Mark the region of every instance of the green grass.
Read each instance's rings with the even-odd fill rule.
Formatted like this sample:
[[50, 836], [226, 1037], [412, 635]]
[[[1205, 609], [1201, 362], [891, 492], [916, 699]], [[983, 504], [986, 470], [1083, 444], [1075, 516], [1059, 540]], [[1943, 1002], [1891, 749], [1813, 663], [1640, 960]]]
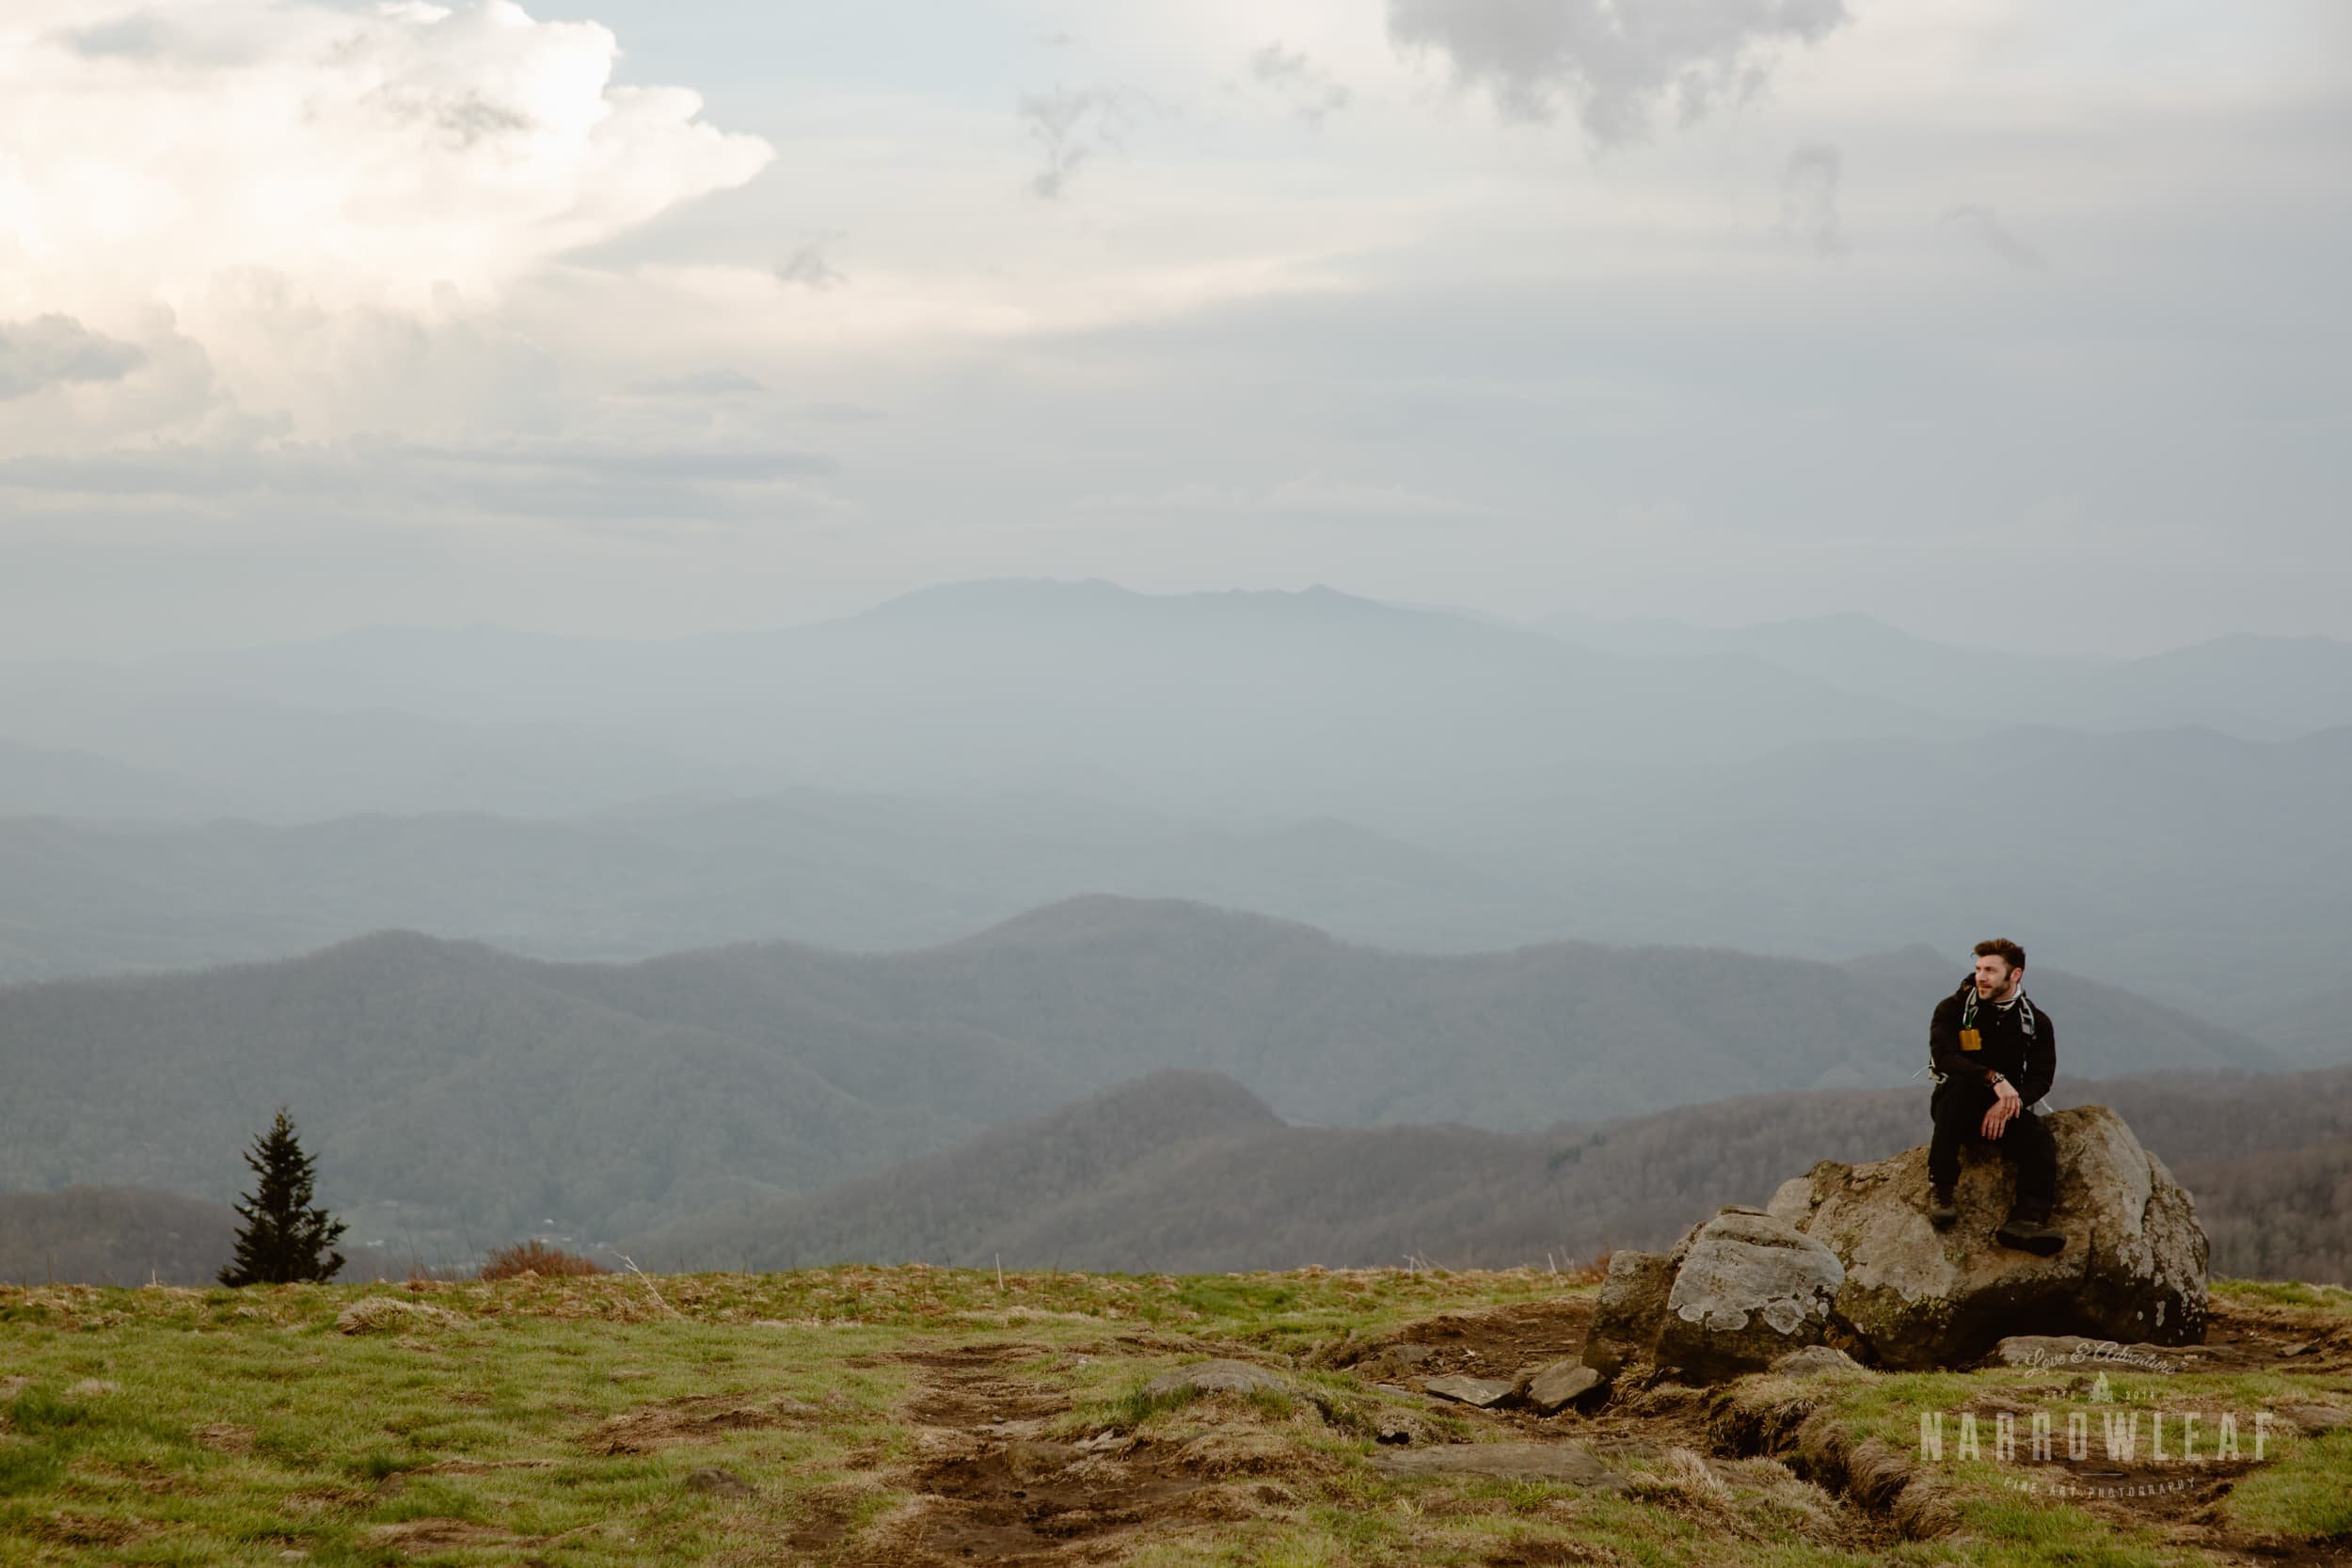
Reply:
[[2296, 1282], [2220, 1278], [2211, 1282], [2210, 1291], [2217, 1298], [2312, 1308], [2352, 1317], [2352, 1291], [2342, 1286]]
[[[1585, 1560], [1652, 1564], [2158, 1564], [2199, 1560], [2129, 1515], [2020, 1497], [1990, 1461], [1946, 1466], [1963, 1528], [1936, 1542], [1859, 1538], [1851, 1513], [1763, 1461], [1695, 1475], [1654, 1456], [1622, 1463], [1637, 1484], [1624, 1496], [1541, 1482], [1391, 1475], [1375, 1468], [1377, 1417], [1398, 1399], [1341, 1373], [1294, 1369], [1296, 1394], [1152, 1396], [1146, 1385], [1168, 1367], [1244, 1346], [1271, 1360], [1435, 1315], [1558, 1296], [1560, 1282], [1543, 1275], [1377, 1272], [1201, 1277], [1022, 1274], [844, 1267], [772, 1275], [627, 1276], [399, 1288], [282, 1287], [241, 1291], [0, 1289], [0, 1563], [449, 1564], [826, 1561], [913, 1508], [910, 1478], [931, 1449], [905, 1411], [928, 1374], [898, 1353], [998, 1341], [1020, 1348], [987, 1376], [1069, 1399], [1046, 1434], [1141, 1433], [1167, 1449], [1211, 1435], [1240, 1453], [1281, 1455], [1279, 1473], [1230, 1477], [1225, 1512], [1135, 1532], [1115, 1546], [1132, 1563], [1398, 1565]], [[2352, 1533], [2352, 1432], [2316, 1440], [2288, 1436], [2221, 1501], [2222, 1518], [2243, 1539], [2306, 1544]], [[1742, 1385], [1736, 1398], [1786, 1397], [1827, 1408], [1850, 1434], [1915, 1449], [1918, 1415], [1999, 1395], [2026, 1402], [2057, 1397], [2051, 1371], [2018, 1370]], [[2352, 1381], [2281, 1374], [2170, 1375], [2112, 1372], [2119, 1399], [2210, 1407], [2352, 1398]], [[372, 1294], [432, 1305], [455, 1318], [345, 1336], [336, 1314]], [[2306, 1314], [2352, 1312], [2352, 1295], [2322, 1289], [2224, 1282], [2230, 1299]], [[1422, 1411], [1453, 1437], [1526, 1436], [1486, 1417]], [[754, 1483], [750, 1497], [690, 1489], [689, 1473], [720, 1465]], [[818, 1545], [784, 1551], [796, 1532], [813, 1529]]]

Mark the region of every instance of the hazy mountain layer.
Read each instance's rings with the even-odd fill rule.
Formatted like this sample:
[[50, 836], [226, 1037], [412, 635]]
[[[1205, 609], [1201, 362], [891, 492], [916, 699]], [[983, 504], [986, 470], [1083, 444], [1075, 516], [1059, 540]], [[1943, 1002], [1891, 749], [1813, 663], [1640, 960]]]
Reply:
[[1457, 951], [1556, 936], [1558, 892], [1474, 871], [1454, 860], [1330, 819], [1237, 829], [1065, 796], [1003, 797], [957, 802], [801, 791], [737, 802], [664, 801], [591, 817], [544, 821], [461, 814], [353, 817], [309, 825], [87, 823], [56, 817], [0, 819], [0, 980], [46, 978], [286, 957], [389, 927], [487, 942], [512, 951], [558, 959], [628, 959], [720, 943], [782, 939], [837, 948], [898, 949], [937, 944], [1052, 901], [1094, 892], [1189, 898], [1332, 925], [1357, 940]]
[[245, 813], [279, 818], [461, 808], [534, 814], [580, 810], [668, 790], [741, 792], [796, 784], [864, 791], [1076, 790], [1172, 810], [1335, 816], [1384, 831], [1416, 831], [1481, 806], [1630, 789], [1695, 766], [1723, 767], [1788, 749], [1857, 740], [1966, 738], [2028, 722], [2091, 731], [2198, 724], [2265, 738], [2352, 723], [2352, 646], [2322, 640], [2230, 639], [2146, 659], [2099, 666], [1943, 648], [1863, 622], [1756, 627], [1705, 650], [1626, 655], [1580, 648], [1529, 627], [1375, 603], [1329, 591], [1140, 595], [1106, 584], [1008, 581], [948, 584], [815, 626], [654, 642], [593, 642], [497, 630], [376, 629], [311, 642], [123, 664], [0, 666], [0, 735], [38, 747], [87, 752], [187, 783], [193, 812], [224, 796]]
[[1750, 657], [1842, 690], [1883, 698], [1935, 712], [1996, 706], [2012, 722], [2107, 730], [2200, 725], [2248, 736], [2276, 738], [2352, 723], [2352, 643], [2328, 638], [2231, 635], [2140, 657], [2027, 654], [1949, 644], [1915, 637], [1866, 615], [1846, 614], [1716, 629], [1666, 620], [1615, 620], [1564, 614], [1543, 619], [1541, 628], [1577, 645], [1625, 656], [1647, 657], [1724, 654]]
[[135, 825], [0, 819], [0, 977], [35, 977], [281, 956], [388, 926], [478, 939], [548, 958], [626, 958], [720, 942], [779, 938], [852, 949], [921, 946], [1080, 892], [1186, 897], [1297, 919], [1390, 947], [1454, 952], [1566, 938], [1773, 949], [1830, 958], [1920, 939], [1955, 953], [1994, 931], [2018, 936], [2041, 962], [2106, 978], [2278, 1043], [2303, 1061], [2343, 1059], [2347, 1036], [2330, 1022], [2352, 910], [2352, 729], [2272, 745], [2188, 731], [2099, 736], [2012, 730], [1979, 739], [1808, 745], [1733, 769], [1680, 769], [1635, 791], [1463, 811], [1413, 842], [1326, 817], [1234, 825], [1053, 794], [945, 800], [804, 791], [726, 803], [675, 800], [554, 822], [463, 816], [353, 818], [300, 827]]
[[136, 1286], [154, 1280], [172, 1285], [208, 1285], [231, 1256], [239, 1218], [227, 1205], [144, 1188], [75, 1186], [49, 1194], [0, 1194], [0, 1284], [39, 1284], [56, 1282]]
[[[781, 944], [707, 950], [624, 966], [547, 964], [477, 946], [387, 933], [298, 959], [192, 974], [0, 988], [0, 1191], [125, 1182], [226, 1198], [242, 1172], [235, 1150], [283, 1100], [321, 1156], [323, 1191], [365, 1212], [355, 1240], [434, 1234], [482, 1242], [551, 1222], [607, 1238], [739, 1197], [810, 1192], [1166, 1067], [1226, 1072], [1292, 1120], [1355, 1126], [1454, 1121], [1508, 1130], [1624, 1115], [1748, 1092], [1909, 1082], [1924, 1064], [1926, 1017], [1959, 968], [1923, 953], [1844, 967], [1720, 951], [1561, 944], [1445, 958], [1355, 947], [1301, 926], [1193, 905], [1093, 897], [1054, 906], [942, 948], [864, 958]], [[2063, 1074], [2274, 1062], [2255, 1042], [2097, 983], [2036, 970], [2034, 992], [2058, 1019]]]
[[[1210, 1075], [1163, 1074], [806, 1199], [718, 1209], [632, 1243], [631, 1255], [667, 1268], [786, 1268], [848, 1260], [1171, 1272], [1394, 1264], [1412, 1255], [1457, 1268], [1565, 1261], [1619, 1246], [1660, 1246], [1723, 1202], [1764, 1203], [1779, 1182], [1825, 1158], [1867, 1161], [1926, 1141], [1926, 1097], [1915, 1091], [1850, 1091], [1743, 1098], [1593, 1127], [1509, 1135], [1453, 1126], [1341, 1130], [1282, 1126], [1237, 1085]], [[2352, 1171], [2352, 1068], [2293, 1075], [2180, 1074], [2075, 1084], [2053, 1104], [2109, 1103], [2192, 1190], [2218, 1275], [2352, 1281], [2352, 1207], [2308, 1199]]]
[[[1856, 617], [1649, 636], [1638, 654], [1599, 653], [1531, 629], [1330, 593], [1139, 595], [1102, 583], [955, 583], [818, 626], [644, 643], [567, 641], [496, 631], [376, 630], [307, 643], [133, 664], [0, 666], [0, 805], [78, 819], [0, 831], [0, 975], [57, 974], [281, 955], [389, 925], [477, 938], [552, 958], [626, 958], [731, 940], [795, 939], [835, 946], [916, 946], [1077, 892], [1193, 897], [1304, 920], [1385, 945], [1455, 952], [1553, 939], [1719, 945], [1834, 958], [1916, 940], [1948, 950], [2005, 930], [2059, 967], [2099, 975], [2237, 1028], [2279, 1015], [2296, 1052], [2332, 1053], [2293, 1019], [2304, 1001], [2336, 986], [2352, 914], [2352, 646], [2321, 639], [2225, 639], [2140, 660], [2055, 659], [1941, 647]], [[226, 812], [265, 820], [397, 816], [273, 833], [218, 825], [146, 838], [92, 816], [212, 817]], [[431, 817], [462, 809], [531, 823]]]

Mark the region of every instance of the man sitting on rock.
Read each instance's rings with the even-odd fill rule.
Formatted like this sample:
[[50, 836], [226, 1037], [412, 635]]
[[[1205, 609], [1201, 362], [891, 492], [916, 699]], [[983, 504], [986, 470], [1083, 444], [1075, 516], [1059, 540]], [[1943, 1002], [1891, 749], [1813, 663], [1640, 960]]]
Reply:
[[1933, 1132], [1927, 1163], [1931, 1185], [1929, 1217], [1936, 1229], [1949, 1228], [1958, 1219], [1957, 1187], [1962, 1142], [1972, 1137], [1991, 1141], [2015, 1166], [2016, 1197], [2010, 1214], [1994, 1235], [1999, 1243], [2047, 1257], [2063, 1249], [2066, 1237], [2047, 1224], [2055, 1196], [2057, 1158], [2053, 1137], [2029, 1108], [2046, 1094], [2055, 1077], [2055, 1033], [2050, 1014], [2028, 1000], [2023, 990], [2025, 950], [2013, 941], [1999, 937], [1977, 943], [1974, 974], [1935, 1006], [1931, 1022]]

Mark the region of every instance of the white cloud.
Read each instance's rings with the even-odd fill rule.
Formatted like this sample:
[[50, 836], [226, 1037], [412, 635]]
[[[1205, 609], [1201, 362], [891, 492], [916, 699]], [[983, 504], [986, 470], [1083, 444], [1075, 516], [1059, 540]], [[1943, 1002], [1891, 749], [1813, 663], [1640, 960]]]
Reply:
[[100, 334], [162, 329], [189, 335], [211, 357], [228, 396], [248, 402], [288, 390], [247, 370], [279, 358], [267, 327], [303, 317], [310, 349], [329, 344], [351, 311], [430, 321], [481, 309], [564, 251], [612, 236], [675, 205], [749, 180], [773, 156], [767, 142], [704, 124], [692, 91], [613, 85], [616, 40], [597, 24], [538, 22], [506, 0], [444, 7], [405, 2], [358, 11], [322, 0], [194, 0], [147, 12], [113, 0], [11, 0], [0, 27], [0, 320], [65, 313]]

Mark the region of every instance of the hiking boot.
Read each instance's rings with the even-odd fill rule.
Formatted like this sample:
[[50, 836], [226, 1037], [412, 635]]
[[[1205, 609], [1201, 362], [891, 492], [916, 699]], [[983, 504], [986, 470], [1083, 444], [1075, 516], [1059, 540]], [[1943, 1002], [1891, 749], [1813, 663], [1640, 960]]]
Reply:
[[2027, 1208], [2017, 1211], [1995, 1231], [1995, 1240], [2003, 1246], [2026, 1251], [2041, 1256], [2052, 1256], [2062, 1250], [2066, 1243], [2065, 1233], [2049, 1226], [2047, 1211]]
[[1956, 1184], [1936, 1184], [1932, 1186], [1928, 1214], [1932, 1227], [1939, 1230], [1949, 1229], [1958, 1220]]

